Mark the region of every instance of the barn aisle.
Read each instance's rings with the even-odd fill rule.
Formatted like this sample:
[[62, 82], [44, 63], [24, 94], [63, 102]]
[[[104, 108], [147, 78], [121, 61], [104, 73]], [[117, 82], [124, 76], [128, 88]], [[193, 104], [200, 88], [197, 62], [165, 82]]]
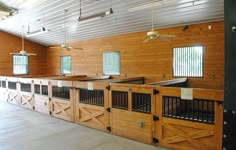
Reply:
[[53, 150], [118, 150], [165, 150], [164, 148], [156, 147], [109, 134], [85, 127], [51, 117], [16, 106], [0, 101], [0, 150]]

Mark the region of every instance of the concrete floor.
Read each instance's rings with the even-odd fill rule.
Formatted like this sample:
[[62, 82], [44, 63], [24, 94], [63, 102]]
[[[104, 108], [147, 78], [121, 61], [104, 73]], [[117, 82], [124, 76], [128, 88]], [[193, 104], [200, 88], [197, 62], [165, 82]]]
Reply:
[[29, 110], [0, 101], [0, 150], [166, 150], [166, 149], [145, 144], [113, 135], [108, 133], [106, 133], [68, 122], [55, 118], [48, 116]]

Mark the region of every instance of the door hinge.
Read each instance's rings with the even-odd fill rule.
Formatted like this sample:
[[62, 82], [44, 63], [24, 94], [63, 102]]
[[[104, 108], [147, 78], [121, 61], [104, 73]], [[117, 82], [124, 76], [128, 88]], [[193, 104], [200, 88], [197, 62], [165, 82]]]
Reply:
[[51, 101], [51, 98], [49, 96], [49, 101]]
[[106, 86], [106, 89], [109, 90], [110, 90], [110, 86]]
[[152, 141], [154, 143], [158, 143], [160, 141], [156, 138], [153, 138]]
[[153, 94], [155, 95], [159, 94], [159, 90], [155, 89], [153, 89]]
[[159, 117], [155, 115], [153, 115], [153, 121], [159, 121]]
[[112, 110], [110, 108], [106, 108], [106, 111], [109, 112]]
[[111, 127], [109, 125], [106, 129], [110, 132], [111, 131]]
[[50, 116], [52, 113], [50, 110], [49, 112]]

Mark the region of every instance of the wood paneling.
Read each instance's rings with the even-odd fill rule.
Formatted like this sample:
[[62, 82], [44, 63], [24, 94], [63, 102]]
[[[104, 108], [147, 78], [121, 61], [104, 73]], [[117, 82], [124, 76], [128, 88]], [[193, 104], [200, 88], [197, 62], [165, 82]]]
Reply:
[[[0, 51], [1, 55], [0, 64], [0, 75], [12, 76], [13, 75], [12, 70], [12, 56], [8, 53], [17, 53], [22, 49], [21, 42], [21, 38], [4, 32], [0, 31]], [[30, 75], [45, 74], [46, 72], [46, 47], [36, 43], [26, 40], [25, 41], [25, 50], [28, 52], [37, 54], [37, 56], [30, 56], [29, 59], [29, 73]]]
[[[176, 27], [157, 30], [162, 34], [175, 34], [177, 37], [170, 42], [155, 40], [146, 43], [142, 43], [146, 36], [146, 32], [132, 33], [121, 35], [90, 40], [71, 43], [72, 46], [81, 47], [85, 50], [80, 51], [78, 50], [67, 51], [59, 49], [52, 49], [48, 48], [47, 55], [48, 68], [47, 71], [48, 74], [56, 74], [60, 73], [60, 56], [65, 55], [72, 55], [72, 74], [102, 75], [102, 53], [105, 51], [120, 51], [121, 65], [121, 76], [144, 76], [146, 80], [146, 83], [163, 80], [172, 79], [172, 48], [175, 47], [185, 46], [202, 45], [204, 46], [204, 78], [189, 78], [189, 87], [204, 88], [223, 89], [224, 67], [224, 25], [222, 21], [218, 22], [215, 22], [191, 25], [189, 27], [186, 31], [182, 31], [182, 27]], [[211, 25], [211, 30], [208, 29], [208, 25]]]

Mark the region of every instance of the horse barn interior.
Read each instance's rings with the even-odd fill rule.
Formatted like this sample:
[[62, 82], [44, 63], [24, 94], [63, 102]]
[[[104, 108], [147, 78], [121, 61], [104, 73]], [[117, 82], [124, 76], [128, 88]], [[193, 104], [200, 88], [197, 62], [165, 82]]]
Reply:
[[14, 149], [23, 150], [35, 149], [66, 150], [95, 150], [104, 149], [127, 150], [135, 149], [152, 150], [174, 149], [179, 150], [235, 150], [236, 101], [234, 100], [236, 87], [236, 74], [235, 70], [236, 46], [236, 1], [232, 0], [92, 0], [0, 0], [0, 150], [10, 150]]

